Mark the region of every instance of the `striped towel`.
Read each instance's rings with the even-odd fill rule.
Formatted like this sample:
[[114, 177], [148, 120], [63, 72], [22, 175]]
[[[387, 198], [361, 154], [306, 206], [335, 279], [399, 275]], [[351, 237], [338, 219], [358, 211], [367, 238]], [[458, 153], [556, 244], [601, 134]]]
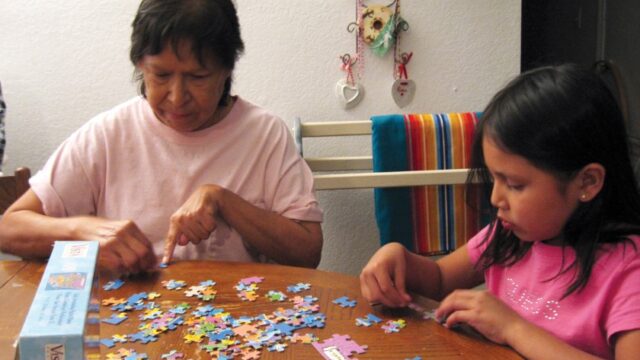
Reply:
[[[380, 234], [381, 245], [392, 241], [403, 243], [407, 248], [420, 254], [430, 255], [450, 252], [463, 244], [480, 229], [481, 222], [477, 206], [471, 207], [467, 205], [467, 195], [464, 184], [450, 185], [418, 186], [409, 188], [386, 188], [374, 190], [376, 218]], [[441, 114], [385, 115], [372, 117], [372, 138], [373, 172], [466, 168], [470, 166], [470, 154], [473, 135], [480, 113], [449, 113]]]

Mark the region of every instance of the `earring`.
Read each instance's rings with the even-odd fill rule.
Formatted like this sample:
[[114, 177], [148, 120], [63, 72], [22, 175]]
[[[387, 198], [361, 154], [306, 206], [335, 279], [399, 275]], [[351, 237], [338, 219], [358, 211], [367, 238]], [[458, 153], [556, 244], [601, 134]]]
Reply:
[[586, 201], [587, 200], [587, 196], [584, 192], [583, 194], [581, 194], [580, 198], [582, 201]]

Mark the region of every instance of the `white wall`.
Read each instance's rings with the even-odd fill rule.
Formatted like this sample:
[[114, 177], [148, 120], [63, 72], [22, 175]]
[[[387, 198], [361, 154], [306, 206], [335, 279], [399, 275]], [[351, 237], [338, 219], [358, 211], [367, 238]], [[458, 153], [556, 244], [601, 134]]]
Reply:
[[[417, 84], [416, 97], [410, 106], [400, 110], [391, 99], [392, 57], [378, 58], [367, 52], [363, 82], [367, 94], [358, 106], [350, 110], [341, 109], [334, 96], [335, 83], [345, 75], [339, 68], [339, 55], [355, 51], [354, 35], [346, 31], [347, 25], [355, 19], [354, 0], [237, 0], [246, 52], [236, 67], [234, 92], [279, 114], [290, 124], [295, 115], [307, 120], [365, 119], [374, 114], [405, 112], [436, 112], [481, 110], [493, 94], [510, 78], [519, 72], [520, 44], [520, 0], [402, 0], [402, 14], [411, 27], [402, 36], [401, 49], [415, 53], [408, 67], [409, 75]], [[6, 172], [25, 165], [37, 171], [61, 141], [92, 116], [136, 94], [136, 88], [131, 81], [132, 67], [128, 61], [130, 27], [138, 2], [130, 0], [87, 0], [65, 1], [33, 0], [0, 0], [0, 78], [8, 107], [6, 125], [8, 138]], [[379, 245], [373, 210], [372, 190], [341, 190], [317, 194], [325, 213], [322, 269], [357, 274]], [[364, 139], [352, 138], [339, 140], [315, 139], [306, 143], [306, 155], [370, 155], [370, 143]], [[387, 3], [392, 1], [371, 1], [365, 3]]]

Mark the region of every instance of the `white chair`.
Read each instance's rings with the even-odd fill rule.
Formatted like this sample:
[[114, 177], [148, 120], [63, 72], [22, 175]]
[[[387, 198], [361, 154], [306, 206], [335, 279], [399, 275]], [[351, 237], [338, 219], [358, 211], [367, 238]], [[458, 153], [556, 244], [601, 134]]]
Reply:
[[354, 189], [363, 188], [376, 188], [437, 185], [462, 184], [466, 182], [470, 169], [459, 169], [385, 172], [355, 172], [353, 171], [372, 170], [372, 156], [312, 157], [304, 157], [303, 144], [303, 138], [322, 137], [372, 135], [371, 120], [314, 122], [303, 122], [298, 118], [294, 118], [293, 134], [299, 151], [313, 172], [341, 172], [343, 173], [319, 174], [314, 175], [316, 190]]

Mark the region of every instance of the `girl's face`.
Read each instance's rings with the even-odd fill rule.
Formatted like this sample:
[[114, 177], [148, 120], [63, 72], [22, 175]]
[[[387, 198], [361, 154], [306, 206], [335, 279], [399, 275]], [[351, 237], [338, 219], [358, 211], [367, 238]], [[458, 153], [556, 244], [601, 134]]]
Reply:
[[172, 46], [166, 45], [161, 53], [154, 55], [146, 55], [140, 62], [138, 66], [143, 75], [147, 99], [156, 116], [161, 122], [177, 131], [186, 132], [200, 130], [211, 126], [223, 118], [230, 108], [230, 104], [219, 108], [218, 104], [223, 93], [226, 79], [230, 76], [230, 71], [210, 60], [204, 67], [194, 55], [191, 50], [191, 43], [184, 41], [179, 43], [176, 54]]
[[482, 145], [486, 165], [493, 178], [493, 187], [491, 197], [491, 204], [497, 208], [497, 216], [506, 230], [511, 230], [520, 240], [530, 242], [547, 240], [553, 244], [559, 244], [561, 240], [560, 236], [565, 225], [571, 215], [579, 204], [580, 190], [577, 178], [563, 184], [553, 175], [536, 167], [523, 157], [506, 152], [496, 145], [492, 139], [484, 137]]

